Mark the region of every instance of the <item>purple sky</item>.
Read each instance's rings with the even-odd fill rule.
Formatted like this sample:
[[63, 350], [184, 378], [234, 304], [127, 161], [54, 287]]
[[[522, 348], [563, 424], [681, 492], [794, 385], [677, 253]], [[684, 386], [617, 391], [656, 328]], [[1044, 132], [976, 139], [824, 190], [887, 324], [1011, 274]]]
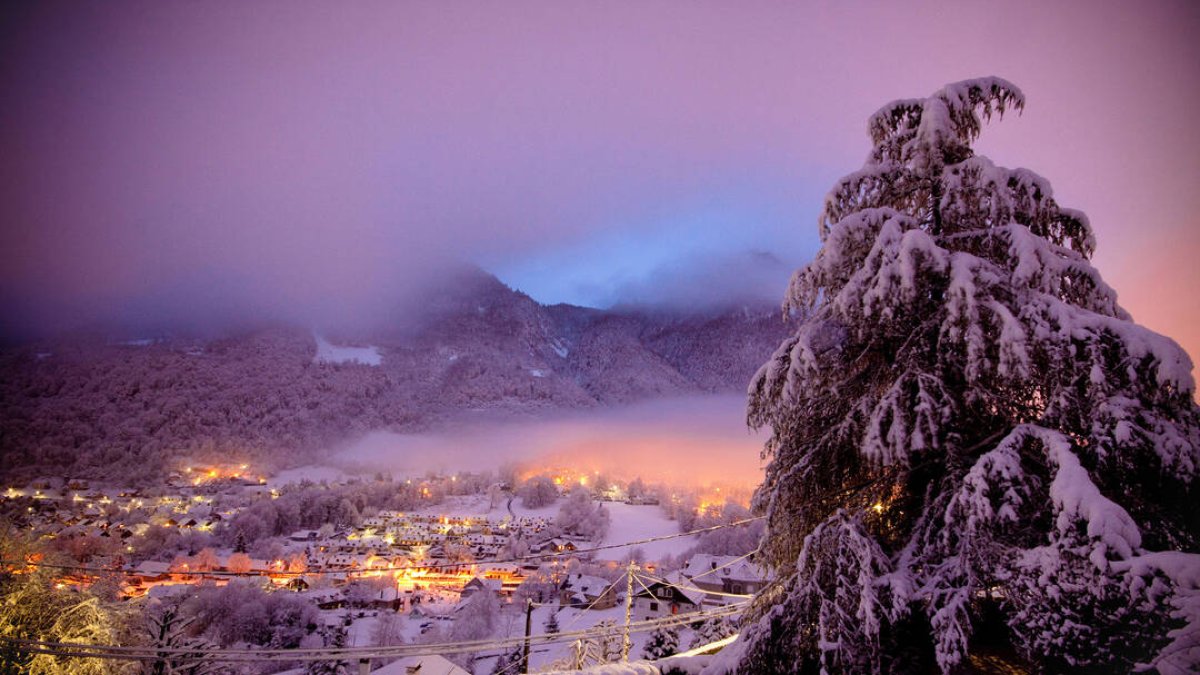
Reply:
[[212, 321], [268, 315], [328, 324], [376, 316], [449, 259], [473, 260], [539, 300], [601, 305], [632, 299], [692, 302], [709, 292], [762, 291], [780, 297], [787, 272], [745, 274], [752, 252], [771, 251], [790, 267], [803, 263], [817, 247], [815, 221], [821, 198], [836, 178], [859, 167], [867, 152], [866, 117], [890, 99], [926, 95], [948, 81], [995, 73], [1020, 85], [1029, 99], [1026, 113], [987, 129], [979, 147], [1000, 164], [1030, 167], [1051, 179], [1061, 202], [1089, 213], [1099, 238], [1098, 265], [1135, 317], [1200, 355], [1200, 189], [1200, 135], [1192, 128], [1200, 116], [1200, 6], [1196, 3], [673, 3], [183, 3], [6, 3], [0, 32], [0, 328], [10, 334], [47, 331], [99, 320], [129, 321], [154, 316]]

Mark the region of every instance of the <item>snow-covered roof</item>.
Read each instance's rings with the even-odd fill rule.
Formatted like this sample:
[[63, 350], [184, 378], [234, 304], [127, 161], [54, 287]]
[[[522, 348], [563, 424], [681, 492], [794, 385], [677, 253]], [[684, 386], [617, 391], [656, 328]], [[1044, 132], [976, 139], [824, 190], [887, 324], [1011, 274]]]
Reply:
[[594, 596], [600, 596], [611, 584], [602, 578], [593, 576], [592, 575], [571, 575], [566, 581], [564, 587], [570, 591], [584, 593]]
[[675, 572], [667, 576], [664, 580], [651, 583], [647, 581], [644, 587], [635, 590], [635, 596], [654, 599], [662, 599], [657, 590], [663, 587], [672, 587], [673, 593], [697, 606], [701, 605], [705, 597], [705, 591], [696, 587], [679, 573]]
[[740, 559], [736, 556], [724, 556], [708, 554], [696, 554], [688, 562], [682, 571], [687, 578], [693, 578], [703, 575], [704, 580], [718, 581], [725, 578], [737, 581], [750, 582], [761, 582], [766, 579], [761, 569], [744, 557]]
[[480, 576], [476, 576], [470, 580], [464, 585], [464, 589], [468, 587], [476, 587], [493, 591], [498, 593], [502, 588], [502, 581], [499, 579], [490, 579]]
[[136, 569], [136, 573], [145, 576], [157, 576], [169, 573], [170, 564], [166, 562], [150, 560], [146, 560], [139, 564]]
[[470, 675], [469, 672], [457, 666], [442, 656], [431, 655], [403, 657], [372, 672], [373, 675]]

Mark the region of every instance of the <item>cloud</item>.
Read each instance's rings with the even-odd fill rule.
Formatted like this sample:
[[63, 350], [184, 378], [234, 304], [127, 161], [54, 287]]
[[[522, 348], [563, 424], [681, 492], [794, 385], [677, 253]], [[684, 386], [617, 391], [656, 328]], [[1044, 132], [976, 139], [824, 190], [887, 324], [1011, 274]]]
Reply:
[[658, 268], [646, 275], [617, 287], [614, 291], [616, 305], [678, 309], [724, 309], [746, 305], [779, 305], [793, 269], [774, 254], [763, 251], [750, 251], [737, 254], [706, 256], [682, 260]]
[[[477, 262], [541, 300], [612, 301], [684, 278], [727, 252], [769, 250], [791, 263], [816, 249], [815, 220], [824, 192], [868, 152], [864, 120], [888, 99], [926, 95], [948, 81], [990, 73], [1023, 87], [1030, 103], [1023, 117], [992, 125], [980, 140], [982, 150], [1003, 164], [1033, 167], [1053, 181], [1063, 204], [1086, 210], [1098, 230], [1100, 267], [1138, 318], [1179, 338], [1195, 354], [1200, 342], [1200, 307], [1190, 290], [1200, 285], [1200, 267], [1187, 263], [1200, 247], [1200, 194], [1189, 184], [1200, 171], [1198, 44], [1200, 10], [1194, 4], [1044, 3], [843, 6], [815, 4], [570, 6], [550, 2], [468, 6], [364, 2], [332, 12], [321, 2], [233, 3], [217, 6], [133, 1], [102, 5], [41, 4], [5, 6], [0, 40], [0, 331], [25, 336], [98, 323], [215, 323], [271, 316], [316, 323], [367, 322], [393, 312], [394, 298], [438, 275], [442, 260]], [[575, 251], [574, 263], [551, 264], [562, 251]]]

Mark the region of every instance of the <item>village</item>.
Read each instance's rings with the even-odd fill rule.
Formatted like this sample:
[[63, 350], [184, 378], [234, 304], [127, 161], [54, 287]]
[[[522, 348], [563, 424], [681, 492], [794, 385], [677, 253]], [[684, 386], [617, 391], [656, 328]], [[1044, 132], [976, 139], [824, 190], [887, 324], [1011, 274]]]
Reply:
[[[171, 475], [165, 485], [150, 490], [95, 485], [83, 480], [43, 479], [5, 489], [0, 497], [0, 512], [19, 516], [26, 529], [72, 555], [58, 579], [61, 586], [81, 588], [114, 579], [118, 598], [135, 603], [184, 597], [198, 587], [245, 583], [304, 599], [326, 614], [403, 613], [423, 633], [440, 622], [453, 622], [475, 593], [492, 594], [501, 606], [529, 601], [600, 614], [626, 604], [636, 619], [685, 614], [744, 600], [766, 585], [766, 576], [745, 556], [696, 554], [667, 571], [650, 559], [638, 560], [639, 583], [626, 603], [626, 561], [596, 558], [595, 540], [563, 526], [556, 502], [569, 494], [588, 494], [592, 508], [637, 509], [639, 514], [654, 514], [670, 527], [655, 497], [628, 494], [624, 487], [608, 483], [603, 490], [586, 488], [587, 476], [556, 470], [551, 504], [537, 509], [523, 508], [511, 486], [477, 485], [441, 504], [419, 503], [412, 510], [378, 509], [352, 525], [333, 521], [252, 542], [228, 534], [245, 512], [287, 496], [290, 487], [277, 487], [245, 466], [192, 466]], [[459, 475], [396, 481], [422, 498], [443, 494], [459, 484]], [[161, 551], [163, 532], [170, 533], [178, 550], [170, 555]], [[309, 487], [324, 491], [340, 487], [336, 484]]]

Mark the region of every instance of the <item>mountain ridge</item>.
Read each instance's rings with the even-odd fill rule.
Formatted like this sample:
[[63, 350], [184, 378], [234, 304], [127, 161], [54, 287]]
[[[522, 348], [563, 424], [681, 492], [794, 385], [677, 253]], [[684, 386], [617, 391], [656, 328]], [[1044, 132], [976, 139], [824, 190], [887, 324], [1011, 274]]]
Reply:
[[290, 457], [310, 456], [342, 439], [376, 429], [413, 432], [439, 429], [466, 414], [536, 416], [563, 410], [598, 408], [664, 397], [743, 390], [755, 370], [783, 339], [788, 329], [777, 309], [744, 307], [722, 312], [693, 313], [631, 308], [605, 310], [565, 305], [543, 305], [483, 272], [449, 281], [412, 315], [373, 335], [353, 335], [353, 344], [374, 346], [382, 359], [378, 366], [317, 360], [317, 336], [307, 329], [280, 323], [208, 341], [177, 337], [147, 341], [101, 342], [73, 339], [41, 342], [0, 350], [0, 443], [5, 459], [3, 473], [23, 478], [50, 472], [92, 477], [166, 472], [179, 457], [227, 456], [232, 452], [269, 466], [282, 451]]

